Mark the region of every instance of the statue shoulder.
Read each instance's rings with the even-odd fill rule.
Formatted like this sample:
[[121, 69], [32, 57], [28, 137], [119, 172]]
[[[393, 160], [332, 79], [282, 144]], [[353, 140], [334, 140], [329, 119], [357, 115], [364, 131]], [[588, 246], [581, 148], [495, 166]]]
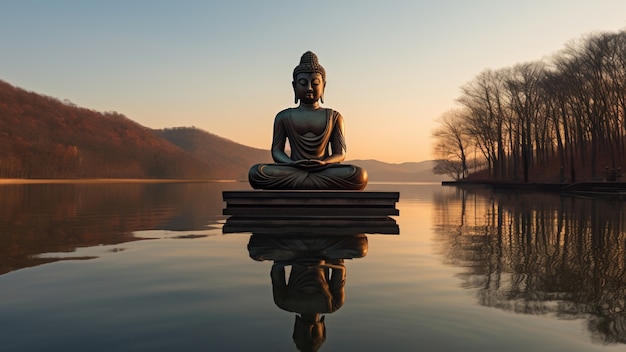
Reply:
[[292, 108], [287, 108], [283, 110], [279, 112], [278, 112], [275, 118], [277, 121], [280, 120], [284, 119], [292, 114], [291, 113]]
[[331, 116], [332, 121], [343, 121], [343, 116], [337, 111], [330, 108], [326, 108], [329, 113], [330, 118]]

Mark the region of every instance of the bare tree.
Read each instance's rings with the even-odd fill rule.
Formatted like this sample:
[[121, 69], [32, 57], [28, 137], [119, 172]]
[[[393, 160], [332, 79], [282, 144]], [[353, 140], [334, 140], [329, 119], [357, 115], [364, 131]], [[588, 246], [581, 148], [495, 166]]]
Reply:
[[[437, 164], [444, 162], [455, 162], [455, 172], [459, 178], [464, 178], [468, 175], [467, 152], [470, 141], [470, 137], [465, 126], [467, 110], [458, 109], [454, 109], [443, 114], [440, 119], [441, 127], [437, 129], [433, 132], [433, 136], [437, 141], [435, 148], [435, 155], [437, 155], [438, 160]], [[457, 162], [460, 168], [460, 172], [456, 172]]]
[[500, 179], [505, 177], [506, 163], [504, 145], [503, 122], [508, 119], [503, 103], [503, 71], [485, 70], [472, 81], [461, 88], [463, 95], [457, 100], [468, 109], [466, 129], [475, 139], [476, 146], [483, 154], [487, 162], [491, 176]]
[[546, 132], [546, 128], [545, 124], [540, 117], [541, 109], [541, 100], [539, 88], [539, 82], [544, 78], [544, 64], [540, 62], [535, 62], [517, 65], [509, 71], [505, 79], [505, 84], [509, 98], [508, 105], [515, 118], [511, 121], [517, 121], [517, 129], [519, 132], [519, 148], [521, 155], [524, 182], [529, 182], [529, 171], [537, 156], [541, 154], [543, 156], [542, 151], [545, 147]]

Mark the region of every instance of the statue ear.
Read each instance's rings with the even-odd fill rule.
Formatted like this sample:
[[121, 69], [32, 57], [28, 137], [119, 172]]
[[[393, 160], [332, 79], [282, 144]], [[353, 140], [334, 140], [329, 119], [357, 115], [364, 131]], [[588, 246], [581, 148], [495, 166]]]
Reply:
[[298, 104], [298, 98], [296, 93], [295, 82], [296, 81], [292, 81], [292, 86], [294, 93], [294, 103], [297, 104]]

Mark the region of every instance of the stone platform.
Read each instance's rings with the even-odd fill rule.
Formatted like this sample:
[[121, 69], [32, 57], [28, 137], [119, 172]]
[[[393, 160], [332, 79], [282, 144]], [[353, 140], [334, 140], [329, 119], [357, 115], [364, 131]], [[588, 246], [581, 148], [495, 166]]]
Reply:
[[361, 234], [399, 234], [399, 227], [392, 217], [400, 214], [395, 206], [400, 197], [398, 192], [331, 191], [330, 191], [223, 191], [223, 199], [227, 204], [222, 214], [230, 215], [223, 227], [223, 233], [236, 233], [249, 232], [266, 236], [347, 236]]
[[253, 218], [265, 217], [272, 218], [351, 218], [358, 222], [359, 217], [371, 220], [378, 219], [384, 219], [390, 216], [396, 216], [400, 214], [396, 207], [396, 203], [399, 199], [399, 192], [334, 191], [276, 191], [261, 190], [257, 191], [223, 191], [223, 199], [226, 203], [226, 207], [223, 211], [224, 215]]
[[248, 232], [259, 235], [274, 236], [346, 236], [362, 234], [399, 234], [399, 227], [394, 219], [389, 217], [385, 218], [368, 219], [358, 218], [303, 218], [292, 217], [282, 218], [277, 217], [273, 218], [266, 217], [258, 218], [233, 216], [227, 219], [222, 229], [222, 233], [246, 233]]

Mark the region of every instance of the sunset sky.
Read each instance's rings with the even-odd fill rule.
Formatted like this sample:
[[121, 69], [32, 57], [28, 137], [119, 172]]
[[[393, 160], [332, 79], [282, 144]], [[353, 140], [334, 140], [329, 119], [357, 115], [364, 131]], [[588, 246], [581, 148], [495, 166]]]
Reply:
[[294, 105], [290, 74], [304, 51], [311, 50], [317, 54], [328, 75], [324, 106], [337, 110], [345, 117], [349, 159], [374, 159], [394, 163], [432, 159], [431, 134], [442, 114], [455, 107], [462, 86], [485, 69], [496, 69], [550, 57], [571, 42], [591, 33], [626, 30], [626, 0], [535, 0], [517, 1], [499, 0], [306, 1], [105, 0], [0, 0], [0, 79], [27, 90], [69, 101], [79, 106], [101, 111], [116, 111], [145, 126], [152, 128], [193, 126], [249, 146], [269, 149], [274, 116], [278, 111]]

